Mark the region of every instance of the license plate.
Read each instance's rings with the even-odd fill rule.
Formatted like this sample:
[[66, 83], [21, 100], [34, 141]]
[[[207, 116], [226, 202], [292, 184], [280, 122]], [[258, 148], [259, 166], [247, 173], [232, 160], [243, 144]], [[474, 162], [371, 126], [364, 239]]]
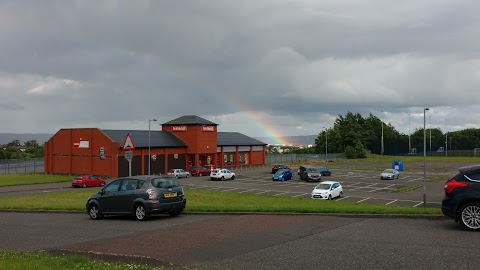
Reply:
[[164, 197], [166, 198], [170, 198], [177, 197], [177, 193], [176, 192], [174, 193], [164, 193]]

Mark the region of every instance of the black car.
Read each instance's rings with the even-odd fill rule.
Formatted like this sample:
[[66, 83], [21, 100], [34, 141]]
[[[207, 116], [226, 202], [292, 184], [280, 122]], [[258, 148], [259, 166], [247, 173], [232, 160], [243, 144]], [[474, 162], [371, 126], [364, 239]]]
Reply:
[[459, 173], [458, 173], [447, 181], [445, 185], [445, 196], [442, 202], [442, 211], [444, 215], [455, 220], [456, 222], [460, 221], [464, 228], [468, 230], [480, 230], [480, 165], [474, 165], [472, 166], [467, 166], [459, 168]]
[[186, 201], [183, 188], [174, 177], [151, 175], [153, 176], [143, 176], [125, 177], [116, 179], [88, 199], [86, 205], [87, 212], [92, 219], [96, 220], [108, 215], [132, 215], [138, 220], [146, 220], [154, 213], [167, 213], [171, 216], [177, 216], [182, 213], [186, 205]]
[[306, 165], [303, 165], [299, 166], [299, 171], [300, 179], [306, 181], [321, 181], [321, 173], [317, 167], [310, 166]]
[[290, 170], [290, 168], [287, 168], [289, 167], [283, 164], [275, 164], [272, 168], [272, 174], [275, 174], [278, 170], [282, 169], [286, 169]]

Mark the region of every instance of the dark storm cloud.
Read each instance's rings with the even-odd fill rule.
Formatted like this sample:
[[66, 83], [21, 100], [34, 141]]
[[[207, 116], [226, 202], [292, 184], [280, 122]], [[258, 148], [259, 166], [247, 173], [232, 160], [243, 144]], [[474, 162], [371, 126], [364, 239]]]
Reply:
[[281, 125], [284, 135], [317, 134], [325, 126], [332, 126], [336, 116], [345, 114], [349, 111], [367, 116], [372, 113], [393, 124], [402, 132], [407, 132], [408, 114], [421, 114], [425, 106], [431, 107], [432, 123], [451, 122], [450, 129], [477, 126], [480, 112], [473, 97], [477, 93], [480, 79], [479, 39], [480, 21], [476, 13], [480, 6], [476, 1], [343, 1], [326, 2], [310, 1], [134, 1], [102, 1], [93, 3], [82, 1], [3, 1], [0, 5], [0, 94], [0, 122], [16, 120], [7, 132], [54, 132], [63, 127], [93, 126], [104, 128], [145, 128], [147, 120], [154, 117], [165, 122], [182, 115], [195, 114], [217, 121], [223, 130], [237, 130], [253, 136], [263, 135], [250, 128], [252, 116], [262, 117], [256, 121]]

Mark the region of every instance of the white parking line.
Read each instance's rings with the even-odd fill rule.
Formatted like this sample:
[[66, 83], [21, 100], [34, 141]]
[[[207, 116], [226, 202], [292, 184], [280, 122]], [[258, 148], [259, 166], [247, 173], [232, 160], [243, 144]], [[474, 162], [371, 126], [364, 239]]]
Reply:
[[416, 207], [423, 204], [423, 202], [421, 202], [417, 204], [412, 207]]
[[281, 193], [272, 195], [274, 196], [278, 196], [290, 193], [288, 192], [283, 192]]
[[359, 203], [367, 200], [371, 198], [369, 197], [362, 200], [356, 202]]
[[347, 198], [349, 198], [349, 196], [345, 196], [341, 198], [336, 199], [339, 200], [337, 201], [343, 200]]
[[388, 205], [393, 203], [397, 201], [398, 200], [394, 200], [385, 204]]
[[236, 190], [239, 188], [226, 188], [221, 191], [226, 191], [227, 192]]
[[299, 197], [307, 195], [310, 195], [310, 193], [301, 193], [301, 194], [293, 196], [291, 197]]
[[239, 193], [245, 193], [253, 191], [255, 191], [255, 189], [246, 189], [246, 190], [238, 192]]
[[270, 190], [266, 190], [268, 191], [264, 191], [256, 193], [254, 194], [261, 194], [266, 193], [272, 191]]

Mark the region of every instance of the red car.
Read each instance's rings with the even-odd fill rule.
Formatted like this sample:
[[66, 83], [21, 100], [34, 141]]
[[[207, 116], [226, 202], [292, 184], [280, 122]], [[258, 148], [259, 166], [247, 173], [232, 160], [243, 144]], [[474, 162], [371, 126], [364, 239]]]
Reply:
[[209, 166], [207, 167], [193, 167], [189, 170], [191, 175], [194, 176], [205, 176], [210, 175], [211, 169], [213, 167]]
[[84, 187], [82, 188], [91, 187], [95, 187], [102, 186], [106, 185], [106, 181], [96, 176], [89, 175], [85, 175], [83, 176], [79, 176], [75, 178], [72, 182], [72, 187]]

